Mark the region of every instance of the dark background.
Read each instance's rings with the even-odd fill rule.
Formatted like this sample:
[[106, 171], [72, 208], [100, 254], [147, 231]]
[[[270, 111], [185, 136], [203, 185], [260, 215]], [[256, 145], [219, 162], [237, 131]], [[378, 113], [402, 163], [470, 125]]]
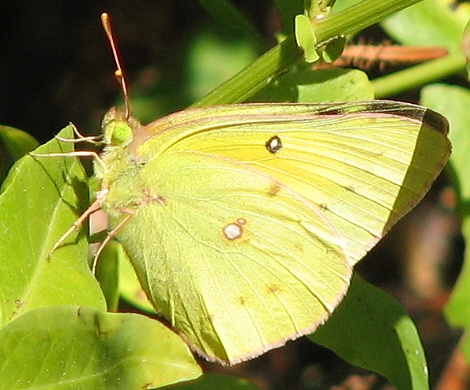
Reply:
[[[2, 2], [0, 17], [0, 123], [22, 129], [36, 136], [42, 143], [71, 121], [80, 128], [85, 127], [85, 132], [99, 132], [101, 119], [106, 110], [120, 98], [120, 91], [113, 75], [115, 68], [107, 40], [101, 26], [100, 14], [105, 11], [110, 13], [132, 91], [133, 84], [150, 66], [163, 85], [169, 101], [167, 111], [183, 108], [192, 102], [179, 98], [182, 94], [184, 71], [184, 53], [195, 31], [209, 24], [214, 24], [196, 0], [82, 1], [74, 2], [32, 0]], [[265, 29], [268, 1], [235, 1], [261, 29]]]

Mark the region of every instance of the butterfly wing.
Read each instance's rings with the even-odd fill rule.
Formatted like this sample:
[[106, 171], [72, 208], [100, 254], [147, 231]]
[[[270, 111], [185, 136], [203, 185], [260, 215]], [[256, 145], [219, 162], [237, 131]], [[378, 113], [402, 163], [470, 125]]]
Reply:
[[[450, 153], [450, 144], [447, 138], [448, 124], [442, 116], [420, 106], [390, 101], [368, 101], [363, 102], [310, 105], [292, 104], [260, 104], [216, 107], [184, 111], [165, 117], [141, 131], [152, 136], [138, 147], [131, 147], [142, 159], [157, 158], [156, 151], [166, 155], [170, 152], [199, 152], [203, 155], [224, 158], [250, 167], [271, 177], [274, 189], [279, 181], [296, 193], [301, 195], [320, 208], [331, 225], [340, 232], [346, 253], [356, 262], [389, 230], [392, 225], [412, 208], [422, 197], [441, 170]], [[273, 140], [280, 143], [277, 150], [271, 150]]]
[[353, 266], [383, 235], [389, 228], [421, 198], [442, 167], [449, 153], [445, 121], [420, 107], [389, 102], [318, 106], [304, 105], [258, 105], [226, 106], [180, 112], [137, 130], [135, 141], [129, 148], [135, 167], [120, 173], [120, 179], [111, 182], [105, 205], [114, 225], [127, 214], [134, 214], [117, 235], [131, 258], [140, 280], [154, 305], [188, 341], [193, 347], [205, 356], [233, 364], [255, 356], [278, 345], [312, 331], [327, 319], [347, 290]]

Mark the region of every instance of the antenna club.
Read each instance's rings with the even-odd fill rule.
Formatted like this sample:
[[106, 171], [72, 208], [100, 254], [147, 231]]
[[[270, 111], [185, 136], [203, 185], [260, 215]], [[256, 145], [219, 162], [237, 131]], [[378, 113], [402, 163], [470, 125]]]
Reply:
[[116, 69], [114, 73], [119, 82], [124, 99], [125, 103], [126, 115], [126, 119], [130, 119], [130, 101], [127, 89], [127, 84], [125, 78], [125, 74], [122, 68], [119, 54], [118, 49], [111, 25], [109, 14], [104, 11], [101, 15], [101, 19], [103, 27], [109, 41], [113, 55], [115, 61]]

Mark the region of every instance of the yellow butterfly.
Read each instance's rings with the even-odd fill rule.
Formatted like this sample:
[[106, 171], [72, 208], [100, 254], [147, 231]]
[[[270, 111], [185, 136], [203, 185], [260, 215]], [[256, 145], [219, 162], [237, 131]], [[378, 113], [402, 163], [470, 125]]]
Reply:
[[[79, 221], [98, 208], [104, 209], [109, 218], [111, 230], [108, 239], [114, 236], [123, 244], [143, 288], [155, 308], [196, 351], [210, 360], [233, 364], [252, 358], [287, 341], [312, 332], [330, 316], [348, 289], [354, 265], [377, 243], [396, 221], [418, 203], [441, 170], [450, 153], [447, 121], [440, 115], [420, 106], [390, 101], [364, 101], [349, 103], [307, 104], [245, 104], [218, 106], [180, 111], [143, 126], [126, 112], [111, 109], [103, 120], [104, 151], [95, 163], [95, 172], [102, 185], [97, 199]], [[122, 88], [128, 105], [127, 92], [116, 52], [113, 46]]]
[[152, 304], [187, 341], [193, 348], [208, 359], [234, 364], [256, 356], [289, 340], [312, 332], [328, 318], [346, 293], [354, 266], [391, 226], [420, 200], [442, 168], [450, 153], [446, 120], [438, 114], [419, 106], [391, 101], [366, 101], [350, 103], [314, 104], [248, 104], [220, 106], [180, 111], [145, 126], [114, 108], [104, 117], [103, 130], [106, 145], [95, 173], [101, 181], [101, 191], [96, 203], [108, 213], [113, 233], [123, 245]]

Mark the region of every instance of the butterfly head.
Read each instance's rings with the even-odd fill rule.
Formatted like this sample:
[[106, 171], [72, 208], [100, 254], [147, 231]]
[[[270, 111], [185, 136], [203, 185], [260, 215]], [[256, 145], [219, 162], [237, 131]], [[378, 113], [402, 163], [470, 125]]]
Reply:
[[102, 123], [102, 130], [105, 143], [107, 146], [122, 147], [126, 147], [132, 142], [133, 138], [134, 127], [138, 125], [133, 118], [127, 118], [124, 112], [122, 112], [113, 107], [107, 113], [104, 117]]

